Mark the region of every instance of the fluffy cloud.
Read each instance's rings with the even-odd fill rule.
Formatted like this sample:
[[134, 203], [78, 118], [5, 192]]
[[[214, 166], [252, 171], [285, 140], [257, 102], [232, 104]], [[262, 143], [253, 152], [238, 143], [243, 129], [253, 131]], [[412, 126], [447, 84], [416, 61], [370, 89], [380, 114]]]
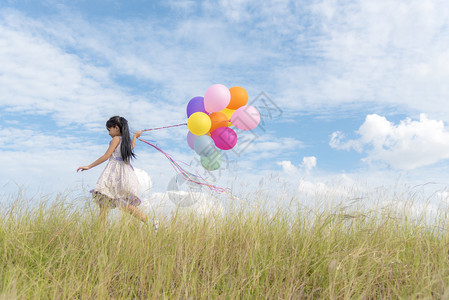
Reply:
[[[155, 65], [145, 59], [147, 54], [140, 51], [136, 44], [137, 49], [130, 50], [130, 44], [115, 36], [114, 31], [100, 30], [94, 25], [73, 16], [62, 21], [58, 19], [48, 19], [44, 21], [32, 19], [14, 10], [0, 10], [0, 90], [0, 107], [3, 113], [13, 117], [24, 115], [42, 116], [62, 127], [73, 125], [84, 126], [83, 130], [96, 131], [104, 129], [104, 123], [110, 115], [119, 114], [125, 115], [139, 126], [150, 126], [167, 122], [164, 116], [171, 115], [174, 119], [183, 116], [182, 112], [173, 111], [172, 103], [162, 100], [164, 96], [184, 101], [185, 95], [162, 94], [158, 83], [168, 78], [160, 78], [161, 70]], [[120, 84], [116, 78], [124, 74], [134, 76], [140, 80], [145, 79], [152, 84], [152, 93], [134, 93]], [[149, 40], [154, 59], [162, 60], [156, 51], [165, 52], [163, 45], [156, 46], [156, 41]], [[130, 31], [135, 24], [124, 25], [123, 30]], [[164, 67], [172, 66], [177, 62], [169, 62]], [[142, 54], [138, 57], [130, 52], [136, 52]], [[175, 73], [166, 71], [165, 75]]]
[[329, 185], [323, 182], [316, 181], [300, 180], [298, 186], [298, 191], [300, 195], [305, 196], [311, 197], [315, 197], [320, 200], [321, 198], [329, 200], [333, 200], [342, 198], [347, 197], [351, 194], [351, 190], [353, 186], [348, 185], [348, 183], [353, 184], [353, 182], [348, 182], [350, 178], [346, 178], [346, 182], [337, 184]]
[[[176, 213], [192, 213], [202, 217], [211, 217], [225, 214], [224, 213], [224, 207], [217, 199], [206, 193], [201, 193], [196, 195], [194, 200], [188, 206], [179, 206], [177, 201], [172, 201], [170, 192], [161, 192], [151, 194], [149, 197], [143, 199], [141, 207], [145, 212], [152, 214], [158, 217], [169, 217]], [[179, 192], [178, 196], [185, 192]], [[181, 196], [187, 196], [186, 194]]]
[[283, 171], [289, 174], [291, 174], [297, 172], [297, 167], [293, 165], [291, 161], [281, 161], [277, 163], [277, 164], [282, 167]]
[[449, 191], [444, 191], [440, 192], [437, 192], [436, 195], [439, 199], [440, 201], [445, 203], [449, 205]]
[[317, 160], [316, 157], [312, 156], [308, 157], [303, 157], [303, 160], [301, 165], [306, 171], [310, 171], [314, 168], [315, 168], [317, 164]]
[[239, 142], [233, 149], [237, 154], [242, 155], [248, 158], [253, 159], [258, 159], [269, 158], [281, 153], [293, 152], [305, 147], [304, 143], [301, 141], [291, 137], [275, 137], [269, 133], [265, 133], [260, 136], [252, 132], [245, 131], [238, 134]]
[[283, 171], [284, 172], [288, 174], [298, 174], [302, 171], [304, 171], [308, 174], [312, 169], [316, 167], [317, 161], [316, 157], [312, 156], [309, 157], [303, 157], [302, 163], [298, 166], [292, 165], [294, 164], [290, 161], [283, 161], [277, 162], [277, 165], [281, 166]]
[[147, 198], [150, 196], [150, 192], [153, 185], [150, 175], [145, 171], [141, 169], [137, 168], [134, 168], [135, 173], [139, 181], [141, 194], [143, 198]]
[[[447, 67], [449, 62], [449, 40], [445, 38], [448, 34], [449, 8], [443, 0], [423, 1], [419, 0], [381, 1], [339, 1], [326, 0], [312, 2], [304, 7], [314, 18], [310, 20], [311, 34], [297, 34], [300, 38], [294, 50], [310, 58], [317, 64], [292, 64], [276, 73], [277, 83], [282, 92], [283, 105], [312, 110], [316, 109], [324, 110], [343, 106], [348, 107], [360, 105], [399, 107], [403, 110], [425, 112], [449, 122], [449, 107], [446, 103], [449, 96], [449, 71]], [[303, 101], [290, 101], [299, 98]]]
[[[284, 111], [283, 120], [306, 110], [311, 113], [350, 105], [367, 104], [423, 111], [448, 121], [448, 40], [444, 38], [448, 32], [449, 8], [443, 0], [381, 1], [274, 1], [261, 6], [260, 2], [251, 0], [231, 1], [227, 0], [195, 2], [186, 0], [165, 2], [182, 18], [174, 18], [165, 9], [161, 19], [119, 19], [112, 15], [105, 18], [90, 18], [81, 12], [76, 4], [59, 4], [73, 8], [53, 15], [35, 12], [29, 14], [10, 9], [0, 8], [0, 117], [8, 116], [8, 120], [1, 124], [4, 136], [0, 138], [0, 155], [2, 163], [2, 182], [8, 178], [35, 183], [34, 178], [42, 178], [51, 183], [55, 177], [70, 183], [74, 176], [73, 171], [81, 162], [94, 159], [104, 152], [104, 147], [77, 141], [72, 135], [79, 137], [85, 133], [104, 131], [104, 123], [110, 115], [118, 113], [126, 115], [137, 129], [161, 126], [186, 119], [182, 109], [189, 98], [204, 90], [212, 83], [237, 84], [244, 86], [252, 96], [265, 89]], [[442, 128], [440, 138], [431, 132], [435, 139], [398, 137], [392, 133], [398, 125], [378, 121], [375, 128], [361, 128], [361, 138], [344, 142], [341, 133], [335, 133], [331, 144], [336, 148], [366, 151], [368, 161], [382, 161], [400, 169], [414, 168], [444, 158], [445, 144], [441, 142], [447, 131]], [[306, 146], [296, 138], [266, 133], [253, 143], [238, 143], [245, 159], [238, 162], [243, 170], [254, 170], [263, 165], [267, 174], [278, 161]], [[167, 151], [187, 161], [192, 158], [177, 147], [184, 140], [185, 131], [174, 129], [169, 132], [152, 132], [151, 136], [169, 145]], [[150, 154], [141, 153], [138, 161], [159, 178], [154, 184], [169, 182], [168, 163], [155, 160]], [[279, 163], [287, 173], [315, 168], [316, 162], [310, 157], [297, 166], [286, 160]], [[58, 134], [42, 133], [23, 126], [27, 122], [45, 127], [58, 126]], [[94, 172], [77, 176], [94, 183], [97, 176]], [[399, 143], [402, 138], [413, 150]], [[388, 132], [376, 136], [378, 129]], [[259, 176], [256, 171], [248, 175]], [[22, 123], [17, 116], [27, 120]]]
[[2, 67], [2, 76], [0, 76], [0, 87], [3, 91], [0, 96], [0, 106], [10, 112], [14, 113], [43, 114], [50, 114], [63, 123], [70, 123], [77, 119], [86, 121], [90, 116], [95, 118], [98, 114], [97, 105], [105, 105], [108, 98], [117, 99], [117, 92], [107, 87], [111, 85], [103, 68], [93, 68], [83, 64], [77, 56], [68, 54], [48, 40], [44, 33], [37, 30], [42, 24], [16, 16], [2, 14], [5, 18], [0, 24], [0, 63]]
[[367, 116], [364, 122], [357, 132], [360, 138], [346, 141], [343, 141], [345, 135], [340, 132], [334, 132], [331, 137], [330, 146], [337, 149], [354, 149], [360, 152], [366, 152], [367, 155], [366, 160], [369, 162], [377, 161], [384, 162], [396, 169], [405, 170], [411, 170], [416, 168], [433, 164], [444, 159], [449, 158], [449, 131], [443, 121], [431, 120], [425, 114], [421, 114], [419, 121], [414, 121], [408, 118], [396, 125], [389, 121], [385, 118], [376, 114], [372, 114]]

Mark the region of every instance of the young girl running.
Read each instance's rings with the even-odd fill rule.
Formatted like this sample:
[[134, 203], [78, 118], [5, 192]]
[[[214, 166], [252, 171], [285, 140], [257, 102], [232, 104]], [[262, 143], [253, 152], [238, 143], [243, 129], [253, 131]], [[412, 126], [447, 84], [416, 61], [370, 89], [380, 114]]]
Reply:
[[[100, 205], [100, 219], [102, 224], [105, 224], [108, 214], [110, 208], [118, 208], [129, 213], [143, 222], [148, 223], [148, 217], [136, 207], [142, 203], [139, 197], [139, 185], [137, 177], [129, 160], [136, 157], [133, 151], [137, 139], [141, 136], [142, 131], [136, 131], [131, 141], [127, 120], [123, 117], [115, 116], [109, 119], [106, 123], [106, 127], [112, 139], [105, 154], [89, 165], [78, 168], [76, 172], [88, 170], [110, 159], [100, 176], [94, 189], [90, 191], [92, 193], [95, 200]], [[155, 220], [153, 225], [156, 232], [159, 222]]]

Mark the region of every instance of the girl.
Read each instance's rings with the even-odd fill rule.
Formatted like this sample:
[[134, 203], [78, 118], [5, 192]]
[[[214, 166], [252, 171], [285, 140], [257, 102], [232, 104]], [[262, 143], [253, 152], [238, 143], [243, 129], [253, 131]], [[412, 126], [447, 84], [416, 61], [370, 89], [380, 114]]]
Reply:
[[[76, 172], [80, 171], [88, 170], [110, 159], [100, 176], [94, 189], [90, 191], [92, 193], [95, 200], [100, 205], [100, 221], [104, 225], [108, 216], [109, 208], [120, 207], [118, 208], [129, 213], [143, 222], [148, 223], [148, 217], [136, 207], [142, 203], [139, 197], [139, 185], [138, 180], [133, 168], [130, 163], [130, 159], [135, 157], [133, 150], [135, 146], [136, 140], [141, 135], [142, 131], [136, 131], [131, 142], [127, 119], [115, 115], [106, 122], [106, 127], [112, 139], [105, 154], [88, 166], [79, 167]], [[153, 224], [155, 231], [157, 232], [158, 221], [156, 219]]]

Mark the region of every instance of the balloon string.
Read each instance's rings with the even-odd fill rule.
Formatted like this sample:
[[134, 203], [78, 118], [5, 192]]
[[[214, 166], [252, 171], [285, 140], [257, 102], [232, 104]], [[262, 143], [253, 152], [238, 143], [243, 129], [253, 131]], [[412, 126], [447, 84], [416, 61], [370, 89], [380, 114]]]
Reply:
[[208, 184], [205, 179], [198, 175], [193, 174], [189, 172], [188, 172], [184, 169], [173, 159], [171, 155], [165, 152], [161, 149], [155, 145], [148, 141], [138, 138], [138, 140], [139, 140], [154, 148], [163, 154], [169, 161], [176, 172], [180, 174], [188, 181], [207, 187], [211, 190], [216, 192], [223, 193], [229, 193], [230, 195], [234, 197], [229, 191], [229, 189], [218, 187], [214, 185]]
[[[141, 130], [143, 131], [150, 131], [163, 129], [187, 125], [187, 123], [182, 123], [180, 124], [171, 125], [167, 126], [154, 128], [146, 129]], [[215, 121], [210, 122], [212, 123], [230, 123], [230, 119], [229, 120]]]
[[183, 123], [179, 124], [173, 125], [168, 126], [155, 128], [141, 130], [144, 131], [149, 131], [163, 129], [174, 127], [187, 125], [187, 123]]

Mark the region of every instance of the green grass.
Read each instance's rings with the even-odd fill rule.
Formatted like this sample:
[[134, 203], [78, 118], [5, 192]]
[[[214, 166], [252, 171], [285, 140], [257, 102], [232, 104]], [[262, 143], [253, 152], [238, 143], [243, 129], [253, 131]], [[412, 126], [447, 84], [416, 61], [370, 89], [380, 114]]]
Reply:
[[440, 215], [430, 227], [425, 220], [405, 218], [395, 212], [383, 210], [349, 214], [336, 214], [334, 209], [318, 212], [297, 209], [293, 211], [279, 211], [270, 217], [261, 210], [231, 211], [221, 217], [205, 218], [180, 213], [162, 222], [158, 235], [125, 213], [115, 220], [110, 219], [106, 228], [102, 230], [97, 218], [97, 209], [92, 204], [78, 209], [66, 198], [61, 198], [29, 207], [21, 200], [2, 210], [0, 216], [0, 299], [54, 299], [193, 298], [201, 298], [348, 299], [449, 298], [449, 240], [447, 219]]

